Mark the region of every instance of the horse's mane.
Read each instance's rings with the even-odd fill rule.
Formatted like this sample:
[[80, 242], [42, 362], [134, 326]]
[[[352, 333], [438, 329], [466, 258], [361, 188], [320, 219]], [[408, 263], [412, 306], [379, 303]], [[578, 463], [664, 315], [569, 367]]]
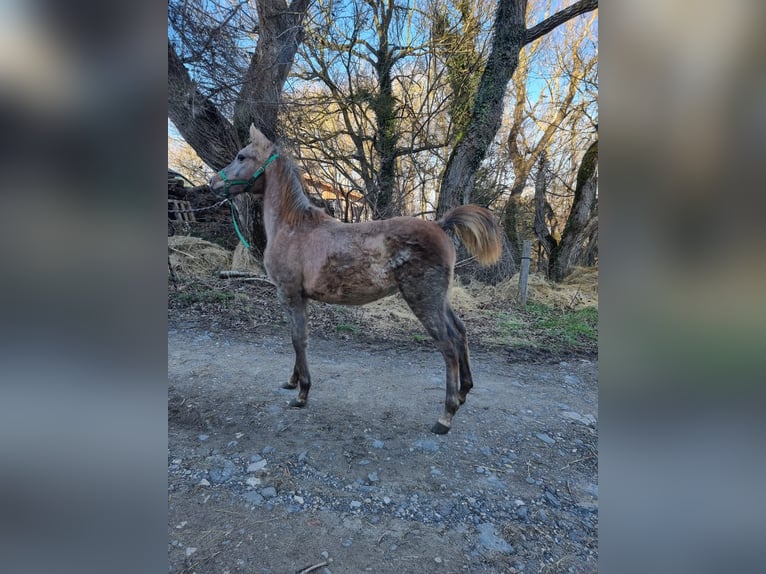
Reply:
[[273, 182], [277, 187], [277, 192], [281, 194], [280, 209], [280, 219], [283, 223], [293, 226], [305, 221], [317, 221], [327, 217], [324, 211], [312, 204], [305, 193], [299, 168], [291, 157], [281, 150], [277, 150], [281, 161], [275, 162]]

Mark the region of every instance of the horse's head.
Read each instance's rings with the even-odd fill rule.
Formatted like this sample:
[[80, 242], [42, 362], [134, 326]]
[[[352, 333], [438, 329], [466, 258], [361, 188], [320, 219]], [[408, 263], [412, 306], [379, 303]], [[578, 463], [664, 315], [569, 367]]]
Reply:
[[278, 157], [275, 145], [258, 130], [255, 126], [251, 124], [250, 131], [251, 143], [241, 149], [233, 161], [210, 179], [210, 187], [217, 194], [231, 197], [246, 192], [257, 194], [263, 193], [265, 180], [262, 176], [270, 163]]

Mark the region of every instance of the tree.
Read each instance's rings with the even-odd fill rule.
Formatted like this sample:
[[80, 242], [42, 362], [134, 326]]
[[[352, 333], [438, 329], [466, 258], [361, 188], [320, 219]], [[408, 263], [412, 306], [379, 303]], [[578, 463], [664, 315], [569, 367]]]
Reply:
[[471, 118], [464, 136], [457, 144], [450, 155], [442, 178], [437, 215], [441, 215], [458, 204], [470, 202], [476, 173], [501, 124], [504, 98], [506, 87], [518, 64], [521, 48], [550, 32], [558, 26], [579, 15], [595, 10], [599, 0], [581, 0], [545, 19], [534, 27], [527, 29], [525, 21], [527, 0], [498, 0], [495, 18], [494, 31], [490, 54], [480, 80], [471, 113]]
[[[283, 88], [296, 52], [304, 33], [303, 22], [310, 0], [255, 0], [256, 14], [252, 14], [248, 2], [232, 3], [223, 0], [172, 0], [169, 4], [168, 71], [168, 115], [180, 133], [204, 161], [215, 170], [225, 167], [247, 141], [249, 125], [253, 122], [268, 138], [275, 139], [277, 135], [277, 119]], [[261, 249], [266, 245], [260, 222], [260, 208], [243, 193], [236, 201], [247, 223], [243, 232]]]
[[[434, 57], [434, 42], [421, 31], [431, 29], [432, 14], [423, 0], [405, 8], [389, 0], [340, 0], [332, 2], [317, 1], [310, 12], [310, 25], [296, 64], [291, 96], [285, 101], [290, 113], [284, 114], [284, 119], [305, 160], [310, 163], [312, 173], [322, 173], [331, 181], [343, 180], [343, 184], [363, 194], [372, 216], [377, 218], [428, 210], [421, 199], [428, 190], [435, 190], [438, 176], [436, 167], [444, 162], [439, 153], [448, 145], [451, 129], [444, 116], [452, 99], [446, 96], [447, 82]], [[418, 187], [421, 191], [420, 198], [414, 196]]]
[[570, 271], [572, 267], [588, 257], [593, 256], [589, 252], [593, 249], [594, 241], [593, 233], [597, 231], [597, 181], [598, 139], [589, 146], [578, 169], [574, 201], [560, 242], [551, 249], [549, 260], [549, 278], [555, 281], [562, 281]]
[[[522, 243], [527, 231], [523, 212], [528, 208], [521, 198], [534, 166], [543, 153], [547, 155], [546, 166], [550, 166], [549, 159], [557, 162], [558, 171], [564, 169], [566, 162], [576, 167], [576, 158], [583, 152], [583, 133], [590, 137], [594, 121], [588, 115], [591, 108], [596, 108], [595, 95], [583, 89], [595, 74], [598, 58], [595, 50], [588, 47], [586, 43], [595, 15], [577, 31], [570, 20], [554, 46], [542, 49], [540, 39], [521, 50], [519, 65], [512, 79], [512, 93], [514, 100], [506, 148], [498, 153], [507, 153], [513, 168], [514, 181], [502, 211], [503, 225], [515, 257], [519, 258]], [[540, 90], [537, 102], [529, 103], [529, 89], [533, 60], [548, 60], [536, 64], [536, 74], [543, 72], [546, 76], [544, 89]], [[564, 181], [566, 187], [574, 181]]]

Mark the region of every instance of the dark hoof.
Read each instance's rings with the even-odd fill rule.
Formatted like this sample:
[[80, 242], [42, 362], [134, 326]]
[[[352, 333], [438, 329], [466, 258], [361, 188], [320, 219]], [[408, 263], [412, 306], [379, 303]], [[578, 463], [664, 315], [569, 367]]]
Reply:
[[298, 408], [302, 408], [306, 406], [307, 402], [307, 401], [304, 400], [294, 399], [289, 402], [289, 406], [291, 407]]
[[450, 427], [446, 426], [440, 422], [436, 421], [438, 422], [436, 423], [432, 426], [431, 431], [432, 432], [436, 434], [447, 434], [450, 429]]
[[285, 382], [287, 383], [283, 383], [281, 386], [282, 389], [295, 389], [299, 386], [298, 385], [297, 383]]

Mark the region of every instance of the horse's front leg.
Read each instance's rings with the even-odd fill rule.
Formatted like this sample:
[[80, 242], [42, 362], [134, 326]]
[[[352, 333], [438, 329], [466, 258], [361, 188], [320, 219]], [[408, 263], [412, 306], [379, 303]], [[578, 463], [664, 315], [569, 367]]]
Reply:
[[293, 299], [283, 298], [291, 326], [291, 336], [295, 354], [295, 365], [289, 382], [282, 387], [292, 389], [299, 387], [298, 397], [290, 402], [291, 407], [302, 407], [306, 405], [311, 384], [311, 380], [306, 358], [307, 337], [306, 301], [302, 298], [297, 297]]

